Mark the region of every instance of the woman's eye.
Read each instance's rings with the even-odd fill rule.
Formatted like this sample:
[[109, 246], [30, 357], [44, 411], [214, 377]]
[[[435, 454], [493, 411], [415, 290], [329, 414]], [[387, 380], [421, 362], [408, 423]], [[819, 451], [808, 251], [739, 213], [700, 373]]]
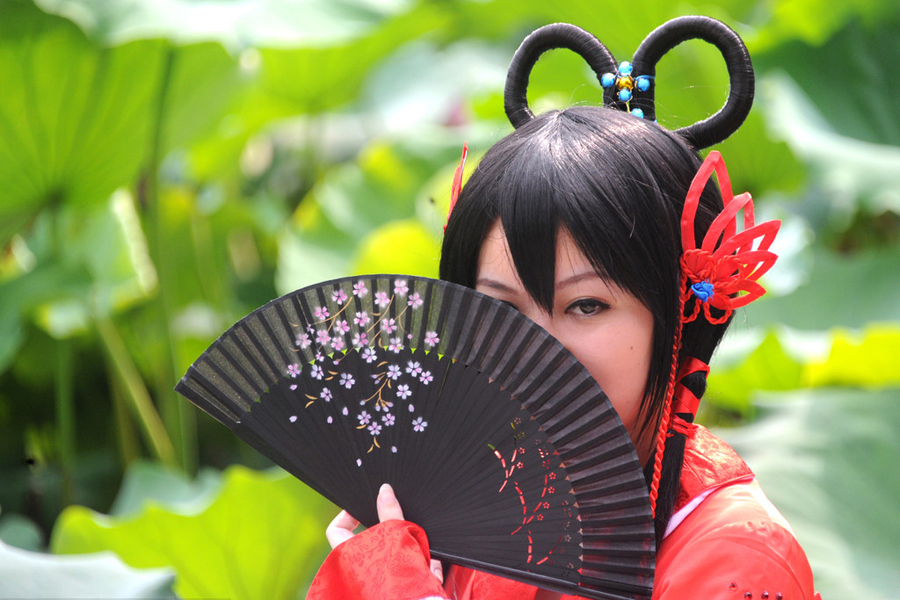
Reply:
[[593, 299], [580, 299], [570, 304], [566, 312], [568, 312], [583, 316], [588, 316], [597, 314], [609, 308], [608, 304], [599, 300]]

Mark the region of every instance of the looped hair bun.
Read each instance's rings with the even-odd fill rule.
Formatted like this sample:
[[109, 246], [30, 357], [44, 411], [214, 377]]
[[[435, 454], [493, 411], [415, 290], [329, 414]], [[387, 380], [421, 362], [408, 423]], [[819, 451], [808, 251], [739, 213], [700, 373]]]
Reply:
[[547, 25], [535, 31], [524, 40], [515, 54], [509, 68], [504, 97], [506, 114], [514, 127], [518, 128], [534, 118], [527, 101], [527, 90], [530, 74], [540, 55], [551, 49], [566, 48], [578, 53], [591, 67], [604, 89], [604, 106], [629, 111], [650, 120], [656, 120], [655, 101], [656, 65], [668, 51], [685, 41], [698, 38], [716, 46], [722, 54], [729, 76], [729, 92], [725, 104], [712, 116], [676, 131], [689, 145], [698, 150], [709, 147], [726, 139], [739, 128], [746, 118], [752, 105], [755, 89], [755, 78], [751, 61], [745, 45], [737, 33], [720, 21], [704, 16], [686, 16], [670, 20], [650, 33], [640, 45], [631, 62], [619, 64], [603, 43], [592, 34], [574, 25], [562, 23]]

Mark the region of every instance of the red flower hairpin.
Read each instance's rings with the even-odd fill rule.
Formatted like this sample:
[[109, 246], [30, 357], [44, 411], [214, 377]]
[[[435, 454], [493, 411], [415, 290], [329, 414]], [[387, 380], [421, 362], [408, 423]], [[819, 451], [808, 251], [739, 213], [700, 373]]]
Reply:
[[[748, 304], [765, 293], [765, 289], [756, 281], [773, 266], [778, 256], [769, 250], [780, 226], [778, 219], [754, 225], [754, 210], [751, 196], [746, 192], [734, 197], [726, 167], [720, 153], [713, 150], [706, 159], [692, 182], [686, 198], [681, 221], [683, 254], [681, 260], [682, 269], [687, 281], [683, 294], [685, 302], [693, 295], [698, 299], [691, 314], [684, 318], [685, 323], [695, 320], [702, 309], [707, 321], [716, 324], [724, 323], [731, 315], [734, 309]], [[701, 194], [713, 171], [717, 174], [724, 205], [722, 212], [714, 219], [699, 249], [695, 245], [694, 222]], [[744, 209], [743, 230], [737, 232], [737, 213]], [[711, 306], [724, 312], [720, 317], [714, 317], [709, 310]]]
[[463, 172], [467, 156], [468, 149], [467, 142], [465, 142], [463, 147], [461, 159], [460, 163], [455, 172], [451, 192], [451, 197], [447, 219], [447, 223], [445, 223], [444, 230], [446, 231], [447, 224], [454, 208], [462, 187]]

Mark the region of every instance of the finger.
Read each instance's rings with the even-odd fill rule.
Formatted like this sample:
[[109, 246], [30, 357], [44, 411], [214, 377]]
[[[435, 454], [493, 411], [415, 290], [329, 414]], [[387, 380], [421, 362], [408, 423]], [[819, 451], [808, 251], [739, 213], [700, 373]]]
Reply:
[[345, 511], [341, 511], [332, 521], [326, 529], [326, 537], [331, 547], [333, 548], [354, 536], [353, 530], [359, 525], [358, 521]]
[[430, 568], [432, 572], [442, 585], [443, 583], [443, 572], [442, 565], [441, 561], [432, 559]]
[[380, 523], [389, 520], [403, 520], [403, 512], [393, 490], [389, 484], [383, 484], [380, 489], [377, 499], [377, 511]]

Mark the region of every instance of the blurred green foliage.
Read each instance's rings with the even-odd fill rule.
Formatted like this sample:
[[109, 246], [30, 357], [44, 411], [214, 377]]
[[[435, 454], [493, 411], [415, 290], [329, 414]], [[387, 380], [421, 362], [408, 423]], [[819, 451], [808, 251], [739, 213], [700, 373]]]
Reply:
[[[231, 323], [280, 293], [333, 277], [370, 271], [435, 275], [453, 168], [467, 139], [471, 163], [511, 129], [501, 109], [505, 69], [518, 43], [530, 30], [550, 22], [568, 20], [596, 33], [623, 60], [653, 27], [679, 14], [706, 13], [732, 24], [748, 43], [758, 73], [758, 102], [742, 130], [721, 145], [737, 190], [750, 189], [762, 214], [783, 219], [779, 263], [766, 282], [771, 293], [740, 315], [716, 360], [701, 417], [738, 446], [804, 542], [824, 597], [891, 598], [900, 581], [893, 552], [896, 518], [900, 328], [900, 82], [900, 11], [893, 0], [738, 0], [670, 5], [652, 0], [623, 3], [529, 0], [208, 0], [0, 0], [0, 508], [0, 538], [33, 552], [0, 545], [0, 591], [63, 593], [72, 568], [90, 573], [96, 595], [163, 594], [283, 598], [300, 597], [326, 551], [322, 529], [335, 510], [290, 477], [257, 474], [232, 464], [267, 467], [262, 459], [171, 392], [186, 367]], [[725, 99], [727, 79], [715, 49], [694, 42], [677, 47], [660, 65], [658, 103], [660, 124], [675, 129], [714, 112]], [[600, 101], [599, 86], [576, 56], [554, 51], [534, 70], [529, 99], [536, 110]], [[53, 531], [53, 552], [73, 554], [111, 548], [130, 567], [172, 569], [136, 575], [117, 560], [44, 555]], [[39, 571], [45, 588], [23, 587]], [[223, 539], [241, 540], [227, 557]], [[166, 546], [147, 541], [164, 533]]]

